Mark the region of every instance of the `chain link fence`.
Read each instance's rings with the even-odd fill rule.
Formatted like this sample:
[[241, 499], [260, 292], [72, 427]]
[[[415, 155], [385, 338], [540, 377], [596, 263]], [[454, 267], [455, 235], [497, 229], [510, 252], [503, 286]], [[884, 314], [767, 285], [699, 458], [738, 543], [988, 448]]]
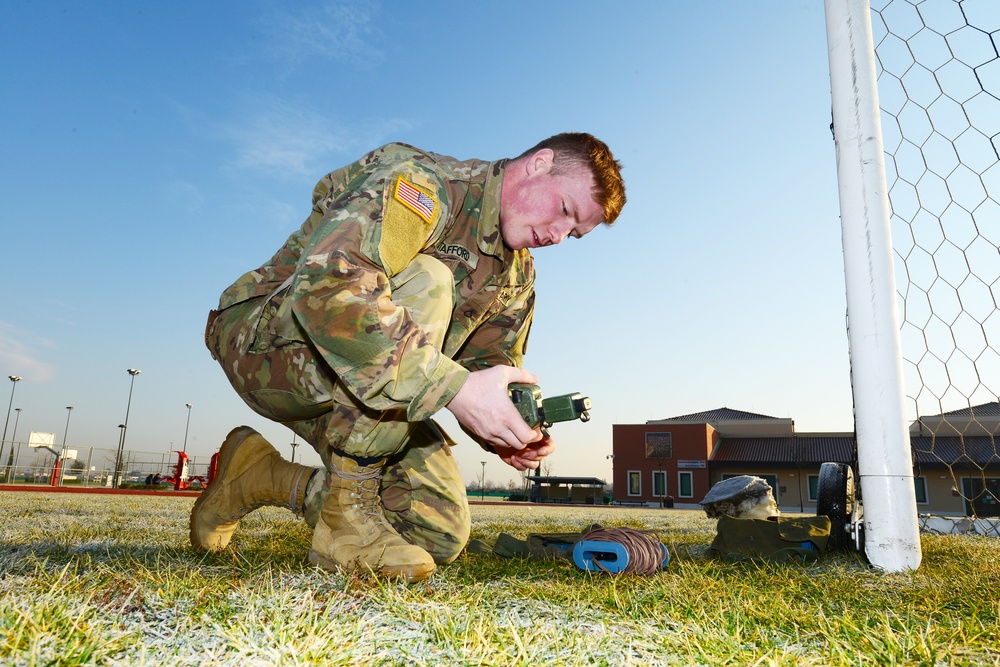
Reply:
[[[75, 452], [75, 456], [63, 459], [56, 485], [53, 481], [58, 457], [47, 449], [30, 447], [24, 442], [14, 442], [6, 441], [0, 449], [0, 484], [33, 485], [49, 485], [85, 487], [113, 487], [118, 449], [109, 448], [83, 447], [69, 448], [69, 453]], [[148, 452], [128, 450], [122, 452], [120, 469], [119, 488], [167, 484], [161, 479], [174, 476], [177, 470], [179, 454], [175, 452]], [[211, 455], [187, 457], [187, 469], [181, 477], [186, 481], [199, 476], [207, 481]], [[202, 488], [195, 482], [192, 488]]]

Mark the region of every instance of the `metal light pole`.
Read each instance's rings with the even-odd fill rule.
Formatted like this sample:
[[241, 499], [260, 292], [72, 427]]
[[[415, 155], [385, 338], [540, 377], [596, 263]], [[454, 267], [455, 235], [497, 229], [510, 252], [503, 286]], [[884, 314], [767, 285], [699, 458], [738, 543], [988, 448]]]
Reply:
[[16, 435], [20, 413], [23, 408], [15, 408], [16, 415], [14, 428], [11, 437], [11, 446], [8, 461], [8, 466], [10, 481], [12, 482], [14, 478], [14, 449], [16, 441]]
[[[3, 437], [0, 441], [0, 452], [2, 452], [3, 443], [6, 442], [7, 427], [9, 422], [9, 417], [12, 405], [13, 397], [17, 382], [24, 378], [10, 374], [9, 378], [12, 383], [12, 388], [5, 423]], [[10, 467], [13, 465], [13, 442], [11, 442], [11, 447], [8, 466], [8, 475]]]
[[116, 459], [116, 466], [113, 481], [113, 488], [118, 489], [120, 484], [122, 457], [123, 454], [131, 402], [132, 393], [135, 377], [142, 372], [137, 369], [126, 369], [131, 377], [130, 388], [126, 413], [125, 422], [118, 427], [121, 429], [117, 456]]
[[120, 431], [119, 436], [118, 449], [117, 449], [115, 465], [112, 475], [112, 488], [118, 488], [122, 462], [122, 453], [125, 424], [119, 424], [118, 427]]
[[295, 457], [295, 451], [298, 445], [296, 441], [296, 436], [297, 435], [293, 434], [293, 440], [290, 446], [291, 446], [292, 449], [291, 462], [294, 463]]
[[[67, 419], [64, 432], [64, 436], [60, 459], [64, 465], [66, 458], [66, 454], [68, 430], [71, 413], [75, 406], [66, 406], [67, 412]], [[64, 475], [64, 471], [60, 465], [58, 483], [61, 487]]]
[[182, 451], [186, 454], [186, 447], [187, 443], [191, 412], [192, 404], [187, 402], [185, 405], [188, 410], [186, 427], [185, 430], [184, 442]]
[[481, 461], [482, 469], [481, 494], [481, 500], [484, 500], [485, 492], [485, 471], [486, 461]]
[[70, 419], [71, 413], [75, 406], [66, 406], [67, 411], [67, 419], [65, 428], [64, 432], [63, 449], [64, 450], [66, 449], [68, 430]]
[[[606, 455], [606, 459], [611, 461], [612, 469], [612, 504], [613, 504], [615, 492], [615, 480], [614, 463], [615, 455], [613, 452], [612, 454]], [[627, 479], [626, 482], [627, 485]]]
[[11, 442], [12, 448], [11, 452], [13, 453], [13, 445], [16, 441], [16, 433], [19, 421], [20, 412], [24, 409], [19, 407], [14, 409], [17, 414], [16, 415], [15, 423], [14, 428], [11, 435]]

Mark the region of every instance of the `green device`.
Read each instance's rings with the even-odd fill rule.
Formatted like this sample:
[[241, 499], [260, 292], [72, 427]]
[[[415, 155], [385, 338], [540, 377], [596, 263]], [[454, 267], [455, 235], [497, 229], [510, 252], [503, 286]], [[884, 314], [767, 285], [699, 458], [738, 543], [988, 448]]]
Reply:
[[589, 421], [591, 404], [590, 398], [582, 396], [578, 393], [569, 394], [543, 399], [541, 389], [536, 385], [513, 383], [508, 386], [508, 393], [512, 401], [529, 426], [546, 428], [557, 422], [570, 421], [578, 419], [584, 422]]

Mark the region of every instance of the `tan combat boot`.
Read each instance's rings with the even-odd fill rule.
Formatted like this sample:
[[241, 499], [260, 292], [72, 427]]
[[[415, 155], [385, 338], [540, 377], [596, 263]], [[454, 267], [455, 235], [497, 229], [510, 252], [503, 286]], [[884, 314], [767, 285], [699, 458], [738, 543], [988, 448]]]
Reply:
[[285, 461], [274, 447], [252, 428], [243, 425], [232, 430], [222, 445], [218, 454], [216, 476], [194, 504], [190, 519], [190, 539], [193, 546], [206, 550], [221, 550], [226, 547], [241, 518], [260, 506], [283, 506], [301, 515], [307, 483], [315, 469]]
[[316, 525], [309, 557], [309, 562], [331, 571], [340, 570], [369, 572], [386, 577], [400, 577], [411, 583], [425, 579], [435, 570], [434, 560], [427, 551], [404, 540], [387, 521], [382, 511], [381, 499], [379, 495], [382, 463], [364, 467], [360, 466], [352, 459], [333, 455], [332, 462], [334, 468], [328, 476], [330, 483], [330, 493], [323, 507]]

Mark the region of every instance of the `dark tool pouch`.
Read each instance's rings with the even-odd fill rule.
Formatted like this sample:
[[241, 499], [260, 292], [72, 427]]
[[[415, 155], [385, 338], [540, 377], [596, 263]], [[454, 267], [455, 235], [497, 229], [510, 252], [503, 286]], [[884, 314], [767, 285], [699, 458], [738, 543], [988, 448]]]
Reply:
[[825, 552], [830, 533], [830, 521], [828, 516], [779, 518], [775, 520], [743, 519], [721, 516], [718, 522], [717, 534], [709, 549], [709, 555], [730, 560], [764, 560], [772, 562], [798, 561], [802, 562], [814, 560]]
[[506, 558], [512, 558], [517, 557], [536, 560], [559, 559], [573, 560], [573, 547], [583, 536], [594, 530], [600, 529], [599, 525], [594, 524], [579, 532], [569, 533], [543, 533], [529, 534], [526, 539], [522, 540], [506, 533], [500, 533], [494, 543], [481, 540], [471, 540], [467, 549], [474, 553], [489, 553]]

